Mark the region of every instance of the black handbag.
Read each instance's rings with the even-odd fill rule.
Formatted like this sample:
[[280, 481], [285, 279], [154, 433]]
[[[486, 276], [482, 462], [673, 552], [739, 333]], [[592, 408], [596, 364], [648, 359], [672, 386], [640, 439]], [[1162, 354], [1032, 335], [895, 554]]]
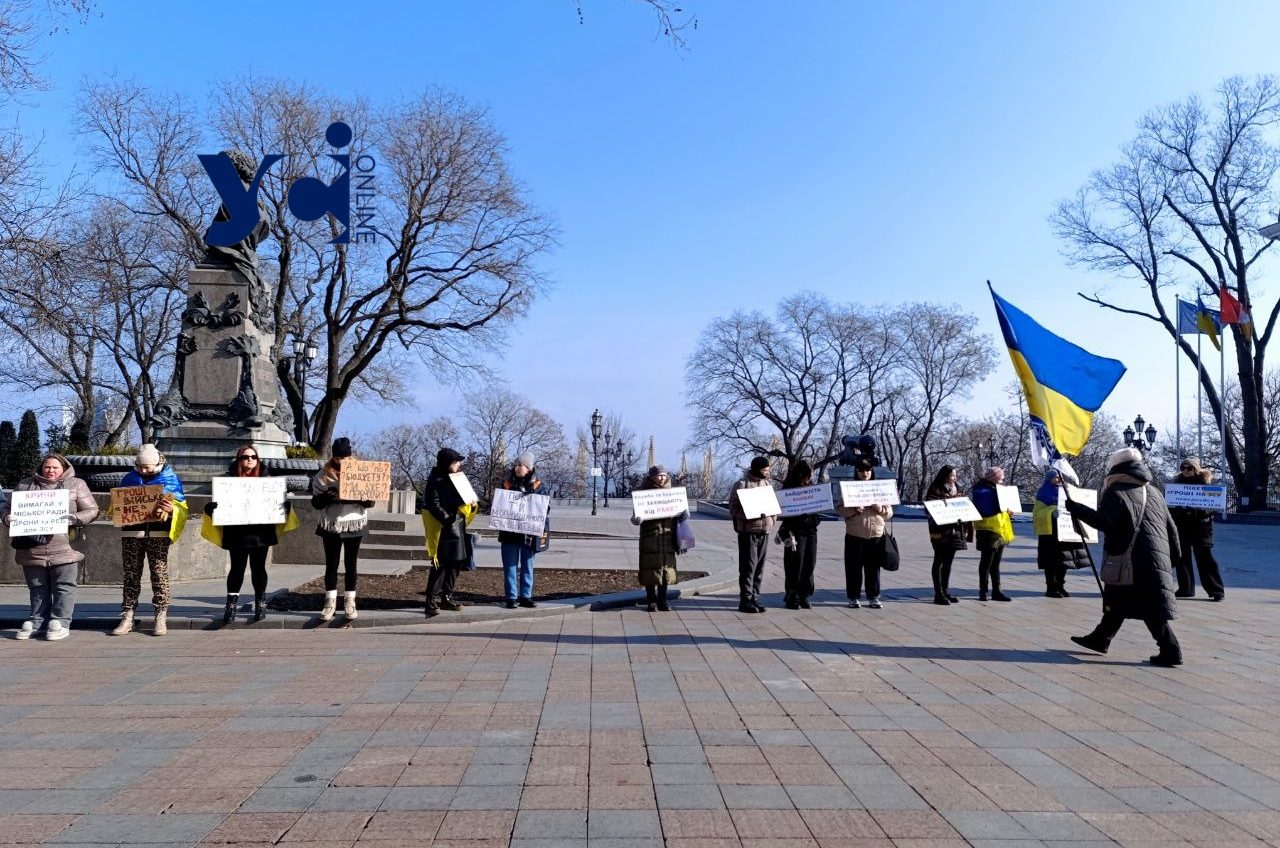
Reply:
[[898, 571], [900, 564], [900, 553], [898, 544], [895, 536], [892, 532], [892, 522], [889, 529], [882, 535], [882, 556], [881, 569], [887, 571]]

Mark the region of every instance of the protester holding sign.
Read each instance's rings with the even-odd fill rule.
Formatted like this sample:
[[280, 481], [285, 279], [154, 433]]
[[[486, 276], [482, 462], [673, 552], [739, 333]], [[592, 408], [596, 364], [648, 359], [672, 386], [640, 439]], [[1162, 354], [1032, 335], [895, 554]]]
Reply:
[[[811, 609], [809, 599], [815, 591], [814, 572], [816, 564], [818, 527], [821, 520], [819, 513], [783, 516], [776, 541], [784, 545], [784, 568], [785, 606], [789, 609]], [[783, 490], [809, 486], [812, 482], [812, 468], [806, 460], [799, 460], [791, 465], [782, 485]]]
[[738, 536], [740, 601], [739, 613], [763, 613], [765, 608], [758, 600], [768, 548], [768, 536], [775, 520], [768, 514], [747, 519], [740, 497], [741, 490], [770, 486], [770, 468], [768, 459], [761, 455], [752, 459], [745, 478], [736, 482], [728, 503], [735, 530]]
[[[952, 566], [956, 552], [967, 549], [967, 543], [974, 539], [974, 528], [972, 522], [962, 521], [939, 526], [930, 514], [928, 518], [929, 536], [934, 552], [931, 574], [935, 596], [934, 604], [947, 605], [958, 602], [958, 598], [950, 592], [949, 583]], [[925, 500], [943, 500], [959, 497], [956, 469], [949, 465], [943, 465], [936, 475], [925, 496]]]
[[[880, 574], [884, 559], [886, 521], [893, 516], [892, 506], [887, 504], [873, 504], [864, 506], [840, 506], [837, 513], [845, 519], [844, 559], [847, 597], [852, 608], [860, 608], [860, 598], [865, 581], [865, 596], [871, 609], [880, 609]], [[859, 459], [854, 467], [854, 481], [870, 481], [873, 475], [873, 466], [866, 459]]]
[[1065, 586], [1065, 577], [1068, 570], [1090, 566], [1084, 542], [1061, 540], [1057, 528], [1059, 489], [1064, 483], [1057, 469], [1051, 468], [1046, 471], [1042, 485], [1037, 491], [1033, 508], [1033, 527], [1037, 535], [1037, 561], [1039, 569], [1044, 571], [1046, 584], [1045, 596], [1052, 598], [1065, 598], [1070, 596]]
[[[22, 569], [30, 592], [31, 616], [19, 629], [16, 639], [29, 639], [43, 631], [47, 640], [55, 641], [67, 638], [74, 609], [79, 565], [85, 556], [71, 547], [70, 533], [90, 523], [98, 516], [99, 510], [86, 483], [75, 476], [74, 469], [64, 456], [50, 453], [43, 458], [31, 477], [24, 479], [15, 488], [13, 492], [63, 490], [68, 492], [67, 532], [28, 536], [11, 536], [10, 543], [15, 550], [15, 561]], [[0, 517], [11, 530], [12, 501], [5, 501], [0, 507]]]
[[[229, 553], [230, 566], [226, 579], [226, 597], [223, 624], [233, 624], [246, 568], [250, 570], [254, 599], [253, 623], [261, 621], [266, 617], [265, 594], [268, 583], [267, 560], [271, 547], [277, 544], [284, 524], [225, 524], [218, 527], [219, 546]], [[258, 450], [252, 443], [239, 447], [228, 469], [230, 477], [238, 479], [257, 479], [271, 476], [262, 465]], [[218, 506], [217, 501], [211, 501], [205, 506], [204, 513], [212, 518]], [[282, 502], [286, 517], [291, 516], [291, 506], [286, 496]]]
[[[498, 533], [505, 576], [505, 602], [507, 608], [513, 609], [517, 606], [531, 608], [536, 606], [533, 597], [534, 573], [534, 560], [547, 530], [544, 523], [543, 533], [538, 535], [524, 534], [503, 530]], [[541, 494], [542, 482], [535, 477], [534, 456], [527, 451], [518, 455], [508, 476], [502, 485], [502, 489], [530, 494]]]
[[[1213, 601], [1222, 601], [1226, 594], [1219, 567], [1213, 555], [1214, 515], [1212, 510], [1186, 506], [1170, 506], [1169, 510], [1177, 527], [1181, 548], [1181, 555], [1175, 562], [1178, 588], [1177, 597], [1195, 597], [1195, 577], [1192, 567], [1193, 552], [1202, 585]], [[1197, 457], [1186, 457], [1180, 465], [1179, 473], [1170, 483], [1206, 486], [1212, 483], [1212, 471], [1202, 467]]]
[[130, 633], [134, 626], [134, 617], [141, 590], [141, 578], [145, 559], [149, 566], [155, 615], [153, 634], [159, 636], [167, 634], [167, 613], [170, 586], [168, 564], [168, 555], [171, 544], [180, 537], [187, 515], [187, 505], [181, 481], [154, 444], [143, 444], [135, 458], [134, 469], [123, 476], [121, 488], [163, 486], [164, 494], [152, 513], [141, 522], [121, 527], [123, 578], [121, 621], [110, 633], [118, 636]]
[[1134, 448], [1123, 448], [1112, 453], [1096, 510], [1068, 498], [1066, 506], [1072, 516], [1104, 532], [1104, 558], [1101, 569], [1104, 615], [1091, 634], [1081, 637], [1071, 637], [1073, 642], [1103, 655], [1126, 619], [1142, 619], [1157, 644], [1160, 651], [1149, 659], [1152, 664], [1166, 668], [1182, 664], [1182, 650], [1169, 622], [1177, 616], [1173, 563], [1179, 556], [1179, 537], [1161, 492], [1151, 484], [1154, 478], [1141, 453]]
[[[645, 587], [648, 612], [669, 612], [668, 587], [678, 582], [676, 558], [678, 553], [682, 553], [676, 527], [689, 518], [686, 510], [675, 516], [645, 520], [633, 514], [631, 518], [632, 523], [640, 527], [638, 582]], [[647, 491], [672, 488], [670, 477], [664, 466], [656, 465], [649, 468], [646, 478], [637, 491]]]
[[452, 597], [457, 576], [473, 553], [467, 531], [469, 512], [450, 475], [459, 472], [465, 456], [449, 448], [442, 448], [437, 455], [437, 461], [426, 482], [423, 495], [425, 510], [440, 526], [435, 558], [428, 576], [424, 612], [427, 618], [437, 616], [441, 607], [450, 611], [460, 611], [464, 606]]
[[1001, 507], [998, 488], [1004, 480], [1003, 468], [993, 466], [972, 486], [970, 498], [983, 519], [975, 523], [976, 548], [980, 552], [979, 573], [979, 601], [988, 601], [988, 579], [991, 587], [990, 599], [1006, 603], [1012, 600], [1000, 590], [1000, 564], [1004, 547], [1015, 538], [1010, 513]]
[[321, 621], [331, 621], [336, 611], [337, 587], [337, 571], [340, 555], [344, 566], [344, 616], [348, 621], [358, 618], [356, 603], [358, 556], [361, 541], [367, 532], [367, 510], [375, 504], [370, 500], [345, 500], [339, 496], [342, 463], [355, 455], [350, 439], [342, 437], [335, 440], [332, 446], [330, 460], [311, 480], [312, 504], [319, 512], [316, 534], [321, 537], [325, 556], [325, 602], [320, 615]]

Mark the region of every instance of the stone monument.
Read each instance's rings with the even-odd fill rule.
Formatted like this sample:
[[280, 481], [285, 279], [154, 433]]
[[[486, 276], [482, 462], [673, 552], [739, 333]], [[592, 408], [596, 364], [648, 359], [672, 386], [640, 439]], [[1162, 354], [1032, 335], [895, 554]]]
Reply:
[[[156, 443], [179, 472], [188, 491], [207, 492], [210, 478], [223, 475], [238, 445], [252, 441], [264, 459], [284, 459], [293, 419], [281, 397], [276, 369], [275, 324], [269, 293], [258, 271], [257, 246], [269, 233], [266, 207], [259, 201], [259, 223], [243, 241], [227, 247], [207, 245], [206, 255], [188, 274], [187, 301], [177, 342], [172, 381], [157, 405], [151, 421], [156, 433]], [[242, 151], [225, 151], [221, 154], [231, 159], [246, 189], [254, 175], [256, 163]], [[220, 208], [214, 222], [229, 220], [225, 206]]]

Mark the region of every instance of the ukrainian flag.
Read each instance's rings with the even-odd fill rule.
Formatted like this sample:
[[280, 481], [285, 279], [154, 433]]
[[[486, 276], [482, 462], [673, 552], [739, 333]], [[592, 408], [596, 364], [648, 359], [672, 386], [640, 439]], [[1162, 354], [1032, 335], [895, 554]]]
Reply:
[[1022, 383], [1033, 425], [1037, 422], [1042, 424], [1056, 451], [1069, 455], [1078, 455], [1089, 437], [1094, 413], [1098, 410], [1125, 372], [1125, 366], [1117, 360], [1096, 356], [1048, 331], [1029, 316], [997, 295], [992, 287], [992, 294], [1001, 329], [1015, 369]]

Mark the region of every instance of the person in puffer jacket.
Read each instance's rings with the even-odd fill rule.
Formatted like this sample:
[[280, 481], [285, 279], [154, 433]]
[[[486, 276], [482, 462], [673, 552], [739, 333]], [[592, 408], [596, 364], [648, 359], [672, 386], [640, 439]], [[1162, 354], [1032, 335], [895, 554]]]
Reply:
[[979, 601], [988, 601], [988, 581], [991, 589], [990, 600], [1008, 602], [1012, 600], [1000, 590], [1000, 564], [1004, 548], [1013, 540], [1014, 534], [1010, 513], [1000, 508], [997, 486], [1004, 481], [1004, 470], [994, 465], [986, 471], [983, 478], [975, 482], [971, 490], [971, 500], [983, 519], [975, 523], [975, 545], [980, 554], [979, 571]]
[[[1181, 544], [1181, 556], [1175, 563], [1178, 588], [1176, 595], [1180, 597], [1195, 597], [1195, 583], [1192, 561], [1193, 554], [1202, 584], [1212, 601], [1222, 601], [1225, 596], [1225, 589], [1218, 564], [1213, 554], [1214, 514], [1212, 510], [1191, 507], [1171, 506], [1169, 510], [1177, 527]], [[1169, 482], [1193, 485], [1209, 485], [1213, 478], [1212, 471], [1202, 467], [1197, 457], [1187, 457], [1180, 465], [1180, 472]]]
[[[99, 509], [86, 483], [75, 476], [75, 470], [64, 456], [52, 453], [46, 455], [31, 475], [15, 486], [15, 491], [69, 490], [69, 532], [44, 536], [11, 537], [10, 544], [15, 550], [15, 561], [23, 570], [30, 594], [31, 614], [15, 635], [20, 640], [30, 639], [44, 631], [47, 641], [57, 641], [68, 637], [74, 609], [79, 566], [86, 556], [72, 547], [70, 535], [93, 521], [99, 515]], [[6, 499], [0, 507], [0, 517], [8, 527], [11, 522], [11, 501]]]

